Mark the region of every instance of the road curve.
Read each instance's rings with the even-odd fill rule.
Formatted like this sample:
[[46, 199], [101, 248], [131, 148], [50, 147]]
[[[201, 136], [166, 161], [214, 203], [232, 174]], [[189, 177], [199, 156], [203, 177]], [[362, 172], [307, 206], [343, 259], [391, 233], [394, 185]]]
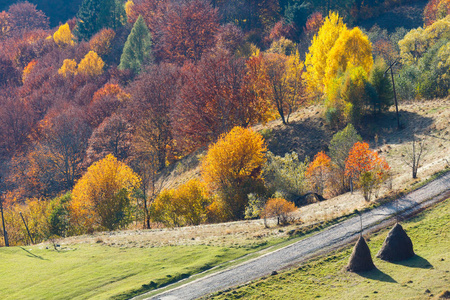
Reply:
[[[304, 261], [314, 254], [349, 242], [356, 237], [360, 230], [360, 217], [354, 217], [326, 229], [321, 232], [290, 245], [228, 269], [196, 280], [148, 298], [143, 295], [136, 298], [143, 299], [162, 300], [195, 299], [221, 290], [240, 285], [270, 274], [274, 271], [279, 270], [290, 265]], [[395, 214], [397, 205], [400, 211], [413, 211], [419, 209], [429, 200], [450, 191], [450, 172], [444, 175], [413, 192], [400, 198], [396, 204], [388, 203], [363, 214], [362, 219], [364, 230], [368, 230]]]

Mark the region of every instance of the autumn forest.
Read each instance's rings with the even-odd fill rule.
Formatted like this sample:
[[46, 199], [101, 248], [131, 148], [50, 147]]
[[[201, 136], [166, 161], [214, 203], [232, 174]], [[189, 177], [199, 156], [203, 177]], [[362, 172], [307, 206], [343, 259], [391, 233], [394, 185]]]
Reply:
[[[443, 98], [448, 96], [450, 85], [450, 0], [431, 0], [424, 6], [421, 27], [411, 28], [399, 26], [388, 30], [379, 26], [360, 26], [394, 8], [421, 1], [405, 0], [348, 0], [344, 1], [252, 0], [108, 0], [52, 1], [37, 0], [0, 6], [0, 82], [0, 196], [10, 245], [28, 244], [28, 236], [18, 213], [23, 214], [35, 241], [107, 230], [194, 225], [252, 218], [277, 217], [280, 223], [289, 222], [288, 214], [302, 204], [302, 196], [308, 193], [330, 197], [359, 188], [368, 202], [390, 175], [389, 164], [361, 138], [360, 132], [367, 124], [367, 119], [375, 119], [394, 106], [394, 94], [400, 100]], [[278, 119], [288, 127], [292, 114], [311, 105], [321, 106], [323, 122], [335, 132], [327, 151], [318, 152], [312, 157], [299, 157], [295, 151], [280, 157], [270, 152], [262, 134], [251, 127]], [[169, 188], [163, 186], [165, 171], [186, 156], [201, 153], [201, 176]], [[393, 87], [388, 67], [395, 68], [397, 78]]]

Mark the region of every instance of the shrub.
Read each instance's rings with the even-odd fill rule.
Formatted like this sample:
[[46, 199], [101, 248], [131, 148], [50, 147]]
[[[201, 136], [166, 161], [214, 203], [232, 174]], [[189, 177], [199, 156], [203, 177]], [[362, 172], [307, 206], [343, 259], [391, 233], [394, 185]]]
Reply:
[[263, 177], [270, 194], [277, 192], [279, 192], [285, 197], [290, 200], [293, 200], [307, 191], [307, 184], [305, 174], [309, 160], [307, 157], [304, 162], [300, 161], [296, 152], [286, 153], [284, 157], [274, 155], [270, 150], [267, 154], [267, 161], [263, 168]]
[[162, 223], [168, 226], [198, 225], [206, 221], [207, 213], [207, 207], [211, 202], [206, 192], [206, 187], [204, 183], [196, 179], [193, 179], [182, 185], [177, 189], [166, 190], [160, 193], [153, 205], [152, 211], [154, 220]]
[[273, 198], [268, 200], [266, 204], [262, 213], [262, 218], [264, 218], [265, 224], [267, 228], [266, 218], [277, 217], [277, 225], [285, 225], [292, 221], [291, 213], [297, 209], [293, 203], [281, 198]]

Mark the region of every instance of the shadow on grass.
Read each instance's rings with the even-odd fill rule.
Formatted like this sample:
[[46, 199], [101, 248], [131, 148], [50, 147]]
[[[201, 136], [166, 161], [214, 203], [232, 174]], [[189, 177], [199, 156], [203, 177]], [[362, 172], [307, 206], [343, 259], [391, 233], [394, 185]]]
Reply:
[[19, 247], [29, 255], [27, 255], [28, 257], [37, 258], [43, 260], [47, 260], [42, 257], [34, 254], [28, 250], [22, 247]]
[[391, 262], [398, 265], [400, 265], [413, 268], [417, 268], [428, 269], [433, 268], [433, 266], [429, 261], [422, 257], [418, 255], [416, 255], [406, 260], [394, 262]]
[[384, 282], [396, 283], [398, 282], [389, 275], [376, 268], [372, 270], [364, 272], [357, 272], [358, 275], [365, 278], [379, 281]]

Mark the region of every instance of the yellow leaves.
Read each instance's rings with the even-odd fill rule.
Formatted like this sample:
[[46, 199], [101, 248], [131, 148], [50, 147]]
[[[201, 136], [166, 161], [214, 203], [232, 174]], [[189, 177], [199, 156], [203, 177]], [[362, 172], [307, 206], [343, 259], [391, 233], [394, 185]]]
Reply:
[[339, 37], [330, 51], [327, 58], [327, 65], [324, 84], [325, 87], [339, 72], [344, 73], [348, 68], [361, 66], [368, 74], [373, 64], [372, 49], [371, 44], [366, 35], [357, 27], [356, 27], [349, 31], [347, 30], [342, 31]]
[[267, 150], [262, 136], [249, 128], [238, 127], [234, 127], [228, 134], [224, 135], [214, 144], [210, 147], [207, 154], [202, 163], [202, 176], [206, 183], [213, 188], [217, 188], [224, 184], [226, 185], [235, 181], [241, 181], [247, 178], [260, 178], [260, 170], [263, 164], [266, 160], [265, 154]]
[[66, 24], [60, 26], [58, 30], [53, 34], [53, 39], [58, 46], [61, 47], [72, 46], [76, 43], [73, 40], [73, 36], [69, 26], [67, 22]]
[[317, 34], [313, 38], [313, 40], [305, 59], [306, 71], [304, 75], [304, 78], [307, 82], [308, 91], [315, 94], [324, 92], [324, 86], [323, 79], [325, 76], [327, 64], [328, 54], [332, 48], [342, 32], [347, 30], [347, 27], [337, 13], [332, 13], [325, 19], [324, 23]]
[[102, 59], [98, 56], [96, 52], [90, 51], [81, 61], [78, 65], [78, 68], [76, 61], [72, 59], [65, 59], [63, 62], [63, 66], [58, 70], [58, 74], [63, 75], [61, 76], [66, 77], [69, 75], [73, 75], [80, 74], [86, 76], [94, 77], [103, 74], [103, 68], [105, 64]]
[[178, 189], [172, 189], [161, 192], [152, 206], [155, 220], [162, 222], [169, 226], [197, 225], [206, 221], [207, 206], [211, 203], [206, 191], [206, 187], [204, 183], [196, 179], [192, 179], [179, 187]]
[[127, 17], [128, 20], [130, 21], [132, 18], [131, 17], [133, 14], [134, 13], [133, 10], [135, 4], [134, 3], [132, 0], [128, 0], [125, 4], [125, 10]]
[[414, 63], [430, 48], [437, 42], [441, 39], [450, 39], [450, 15], [442, 19], [437, 21], [424, 29], [420, 28], [414, 29], [407, 33], [403, 39], [399, 41], [400, 55], [402, 59], [402, 63], [409, 65]]
[[58, 74], [63, 75], [61, 76], [66, 77], [70, 75], [75, 75], [77, 72], [77, 64], [75, 60], [69, 59], [64, 59], [62, 67], [58, 70]]
[[362, 66], [368, 73], [373, 64], [372, 51], [371, 43], [358, 27], [348, 30], [337, 13], [331, 13], [326, 19], [319, 31], [314, 37], [305, 60], [306, 71], [303, 76], [307, 83], [308, 90], [311, 94], [316, 95], [326, 93], [328, 88], [332, 83], [334, 79], [340, 72], [344, 73], [348, 68]]
[[89, 51], [89, 52], [81, 61], [78, 66], [78, 73], [89, 76], [94, 77], [102, 74], [103, 72], [103, 68], [105, 64], [101, 58], [102, 57], [99, 57], [97, 53], [93, 51]]
[[124, 207], [116, 204], [121, 200], [121, 193], [125, 193], [125, 197], [128, 197], [134, 189], [138, 187], [140, 183], [140, 179], [138, 175], [132, 171], [132, 169], [118, 160], [111, 154], [90, 166], [87, 171], [74, 187], [72, 194], [73, 199], [70, 205], [70, 210], [72, 218], [79, 232], [87, 230], [93, 230], [99, 226], [108, 227], [112, 223], [109, 219], [118, 214], [124, 214]]

